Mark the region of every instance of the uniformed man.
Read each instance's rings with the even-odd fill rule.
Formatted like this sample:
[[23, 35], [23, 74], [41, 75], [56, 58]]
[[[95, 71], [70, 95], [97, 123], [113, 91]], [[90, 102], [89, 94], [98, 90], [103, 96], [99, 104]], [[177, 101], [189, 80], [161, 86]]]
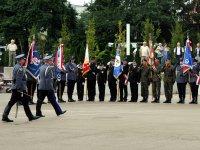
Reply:
[[78, 72], [77, 66], [74, 61], [75, 61], [74, 57], [71, 57], [71, 58], [67, 64], [66, 63], [67, 78], [67, 90], [68, 98], [68, 102], [75, 102], [75, 100], [73, 98], [73, 94], [74, 88], [77, 78], [77, 70]]
[[61, 70], [60, 75], [60, 79], [57, 78], [57, 92], [58, 102], [60, 103], [64, 103], [67, 101], [63, 100], [63, 94], [65, 89], [66, 83], [66, 70]]
[[180, 64], [179, 62], [176, 68], [176, 79], [177, 85], [179, 96], [179, 102], [177, 103], [183, 104], [185, 103], [186, 87], [186, 86], [188, 79], [188, 74], [184, 74], [183, 71], [182, 67], [183, 63], [183, 61], [182, 61], [183, 59], [180, 59]]
[[118, 101], [122, 102], [126, 102], [127, 100], [128, 92], [127, 88], [128, 80], [128, 74], [129, 66], [127, 61], [125, 61], [127, 60], [123, 61], [122, 66], [123, 64], [123, 70], [119, 77], [119, 84], [120, 96], [120, 100]]
[[176, 77], [175, 73], [176, 65], [175, 66], [171, 65], [171, 61], [169, 60], [167, 60], [161, 71], [164, 72], [164, 80], [163, 78], [164, 84], [164, 89], [165, 93], [166, 101], [163, 102], [166, 103], [171, 103], [172, 96], [173, 92], [173, 86], [175, 82], [175, 77]]
[[97, 69], [96, 64], [93, 60], [90, 64], [90, 70], [87, 74], [87, 84], [88, 96], [88, 100], [86, 101], [95, 101], [96, 89], [96, 81]]
[[108, 72], [108, 84], [110, 91], [110, 102], [115, 102], [117, 98], [117, 79], [113, 76], [114, 66], [114, 60], [112, 60], [107, 64]]
[[27, 81], [26, 72], [24, 68], [23, 67], [26, 61], [25, 59], [25, 55], [23, 54], [22, 54], [15, 57], [17, 59], [17, 63], [14, 67], [13, 72], [13, 81], [11, 89], [12, 89], [12, 93], [11, 98], [7, 105], [5, 109], [2, 117], [2, 121], [9, 122], [13, 122], [13, 120], [10, 120], [8, 117], [9, 114], [12, 107], [16, 102], [20, 101], [23, 106], [27, 117], [28, 117], [29, 121], [35, 120], [39, 118], [40, 117], [33, 116], [33, 115], [30, 109], [28, 104], [31, 97], [27, 93], [27, 87], [26, 83]]
[[138, 98], [138, 84], [140, 81], [140, 71], [138, 66], [136, 62], [132, 62], [129, 67], [129, 72], [128, 81], [130, 82], [131, 96], [131, 100], [128, 102], [137, 102]]
[[155, 100], [151, 102], [153, 103], [159, 103], [160, 101], [160, 96], [161, 80], [161, 69], [160, 64], [158, 59], [155, 59], [154, 64], [151, 68], [152, 78], [152, 92], [154, 99]]
[[97, 68], [97, 80], [99, 92], [99, 101], [104, 101], [105, 97], [105, 87], [107, 79], [107, 69], [104, 65], [103, 63], [100, 63]]
[[41, 111], [42, 102], [43, 102], [46, 96], [48, 96], [47, 97], [54, 109], [57, 115], [58, 116], [65, 113], [67, 111], [62, 111], [62, 110], [58, 104], [56, 100], [55, 94], [54, 91], [54, 71], [53, 58], [51, 55], [47, 55], [49, 56], [45, 56], [43, 60], [44, 60], [44, 65], [41, 66], [39, 76], [38, 96], [38, 99], [36, 107], [36, 115], [41, 117], [45, 117], [44, 116]]
[[197, 78], [198, 75], [199, 77], [200, 65], [200, 64], [196, 62], [199, 60], [194, 59], [193, 63], [193, 67], [192, 68], [188, 73], [189, 78], [188, 76], [188, 82], [189, 82], [192, 95], [192, 102], [191, 100], [190, 104], [197, 104], [198, 102], [198, 90], [199, 86], [200, 85], [196, 84]]
[[27, 89], [28, 95], [32, 96], [30, 98], [29, 104], [31, 104], [31, 105], [35, 104], [33, 100], [34, 95], [37, 85], [37, 80], [31, 76], [29, 72], [26, 72], [27, 78]]
[[85, 78], [83, 76], [83, 72], [82, 65], [81, 62], [78, 66], [77, 64], [78, 71], [77, 75], [78, 73], [77, 78], [77, 87], [78, 101], [83, 101], [84, 91]]
[[140, 74], [141, 90], [141, 95], [143, 98], [143, 100], [139, 102], [147, 103], [148, 102], [149, 90], [148, 90], [150, 83], [149, 78], [150, 80], [150, 69], [149, 67], [146, 59], [143, 59], [142, 64], [140, 70]]

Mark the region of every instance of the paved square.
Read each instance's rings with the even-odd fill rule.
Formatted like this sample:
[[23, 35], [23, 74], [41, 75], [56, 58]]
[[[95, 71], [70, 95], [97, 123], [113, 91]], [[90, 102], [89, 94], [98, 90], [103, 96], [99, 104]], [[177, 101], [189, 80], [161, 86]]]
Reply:
[[[175, 150], [196, 150], [200, 149], [200, 105], [191, 105], [187, 104], [183, 105], [175, 104], [153, 104], [149, 103], [145, 104], [122, 103], [96, 102], [92, 103], [86, 102], [78, 102], [74, 103], [70, 103], [62, 104], [62, 108], [68, 110], [67, 114], [59, 117], [56, 116], [54, 111], [50, 104], [43, 105], [42, 110], [46, 117], [32, 122], [28, 122], [22, 107], [20, 105], [18, 118], [14, 119], [15, 111], [15, 106], [14, 106], [9, 117], [14, 120], [14, 123], [6, 123], [0, 122], [0, 149], [13, 150], [42, 150], [46, 149], [51, 150], [119, 150]], [[0, 94], [0, 114], [2, 115], [3, 110], [10, 96], [9, 94]], [[31, 109], [35, 114], [35, 105], [31, 105]], [[174, 102], [178, 101], [176, 94]], [[163, 95], [162, 98], [164, 100]]]

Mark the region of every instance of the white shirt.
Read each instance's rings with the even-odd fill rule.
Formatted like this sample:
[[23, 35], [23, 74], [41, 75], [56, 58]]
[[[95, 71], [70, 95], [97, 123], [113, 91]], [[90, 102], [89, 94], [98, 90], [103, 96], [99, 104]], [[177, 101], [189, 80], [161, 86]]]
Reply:
[[7, 48], [9, 51], [14, 52], [17, 50], [17, 45], [15, 44], [10, 44], [12, 43], [8, 44]]
[[176, 55], [181, 55], [181, 47], [177, 47], [174, 49], [174, 53], [176, 53]]
[[147, 46], [141, 46], [140, 50], [141, 56], [142, 57], [148, 57], [149, 55], [149, 47]]

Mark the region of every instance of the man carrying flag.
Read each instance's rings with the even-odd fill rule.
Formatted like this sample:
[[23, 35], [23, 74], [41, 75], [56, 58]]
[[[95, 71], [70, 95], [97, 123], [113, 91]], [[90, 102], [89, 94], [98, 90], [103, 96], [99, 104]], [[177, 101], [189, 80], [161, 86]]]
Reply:
[[91, 71], [90, 70], [89, 57], [88, 46], [87, 44], [86, 46], [85, 57], [84, 62], [82, 67], [83, 69], [83, 77], [87, 72]]
[[41, 65], [40, 62], [40, 55], [38, 51], [36, 49], [36, 42], [33, 40], [30, 46], [29, 51], [27, 57], [26, 63], [27, 69], [26, 68], [27, 82], [27, 89], [28, 95], [30, 95], [31, 96], [30, 101], [29, 103], [32, 104], [36, 104], [33, 101], [34, 92], [35, 92], [37, 84], [37, 80], [39, 73], [39, 69]]

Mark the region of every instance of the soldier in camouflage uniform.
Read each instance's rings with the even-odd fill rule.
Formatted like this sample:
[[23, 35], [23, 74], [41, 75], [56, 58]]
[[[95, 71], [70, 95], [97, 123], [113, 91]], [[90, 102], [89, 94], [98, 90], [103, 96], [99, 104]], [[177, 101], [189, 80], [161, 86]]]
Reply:
[[173, 86], [175, 82], [175, 72], [176, 66], [171, 65], [171, 61], [169, 60], [167, 60], [161, 71], [164, 72], [164, 80], [163, 78], [164, 84], [164, 88], [166, 100], [164, 103], [171, 103], [172, 96], [173, 92]]
[[159, 60], [157, 59], [156, 59], [153, 66], [151, 67], [152, 75], [152, 91], [154, 99], [155, 100], [151, 102], [153, 103], [159, 103], [160, 101], [160, 96], [161, 80], [161, 68], [159, 64]]
[[148, 90], [150, 82], [149, 83], [150, 73], [150, 69], [147, 63], [147, 61], [145, 58], [142, 62], [142, 65], [140, 69], [140, 74], [141, 90], [141, 95], [143, 98], [143, 100], [139, 102], [144, 102], [144, 103], [148, 102], [149, 90]]

